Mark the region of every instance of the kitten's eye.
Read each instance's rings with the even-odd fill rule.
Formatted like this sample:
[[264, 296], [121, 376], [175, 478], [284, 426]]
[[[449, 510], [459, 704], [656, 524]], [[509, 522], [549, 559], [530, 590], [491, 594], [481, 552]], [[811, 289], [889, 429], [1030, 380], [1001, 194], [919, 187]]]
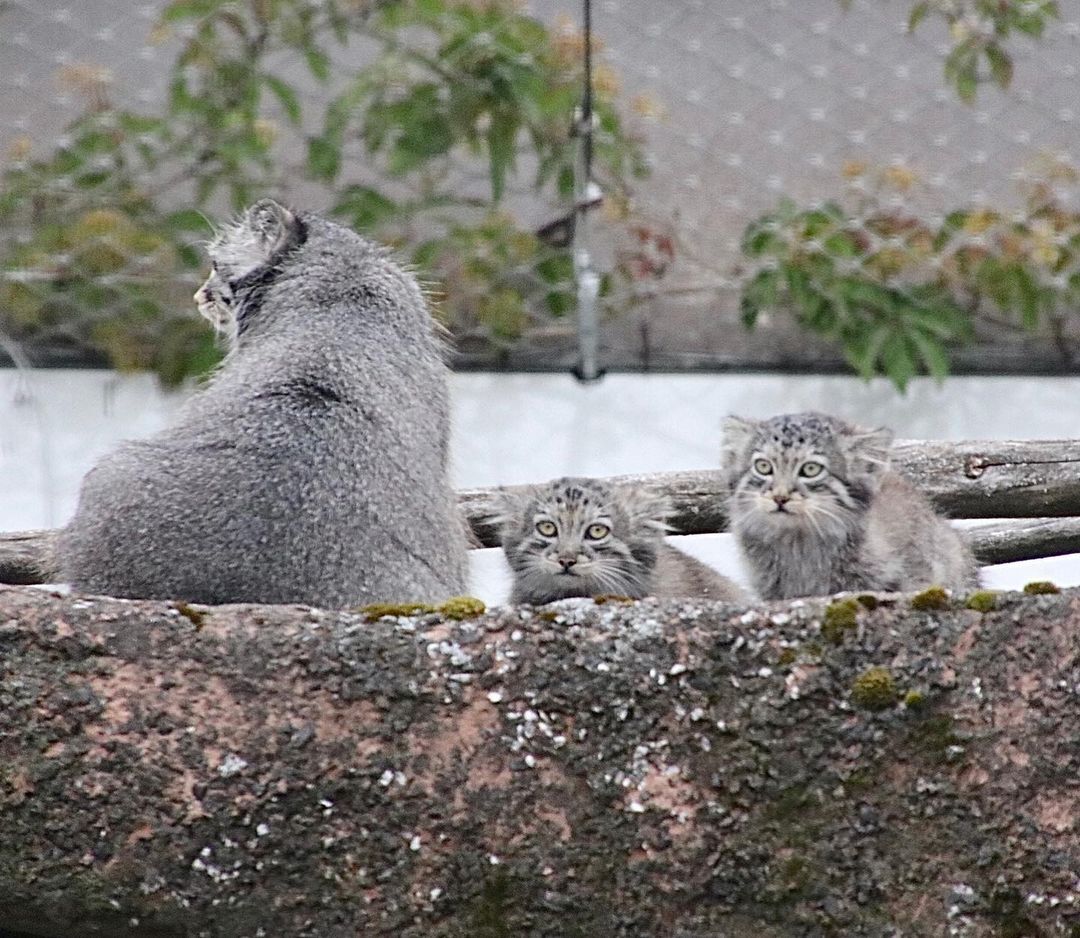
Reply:
[[550, 521], [541, 521], [536, 524], [536, 531], [543, 536], [548, 537], [554, 537], [557, 533], [557, 528], [556, 524]]
[[799, 470], [799, 475], [805, 478], [814, 478], [819, 476], [823, 473], [825, 468], [823, 464], [816, 462], [807, 462], [802, 465]]
[[758, 458], [753, 461], [753, 467], [754, 471], [763, 476], [771, 475], [773, 471], [773, 467], [770, 460], [763, 458]]
[[610, 534], [610, 527], [604, 524], [597, 523], [589, 526], [586, 532], [586, 538], [594, 540], [600, 540]]

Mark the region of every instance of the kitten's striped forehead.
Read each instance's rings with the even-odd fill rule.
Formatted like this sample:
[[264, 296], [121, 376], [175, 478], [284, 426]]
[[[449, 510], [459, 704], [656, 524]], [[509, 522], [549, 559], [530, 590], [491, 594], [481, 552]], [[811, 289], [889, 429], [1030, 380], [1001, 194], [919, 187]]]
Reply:
[[834, 442], [835, 426], [827, 417], [813, 413], [780, 415], [767, 421], [762, 425], [758, 441], [772, 443], [783, 448], [831, 446]]
[[612, 491], [608, 486], [593, 480], [564, 478], [553, 481], [538, 493], [537, 499], [538, 507], [544, 508], [583, 509], [592, 508], [598, 511], [607, 509], [612, 497]]

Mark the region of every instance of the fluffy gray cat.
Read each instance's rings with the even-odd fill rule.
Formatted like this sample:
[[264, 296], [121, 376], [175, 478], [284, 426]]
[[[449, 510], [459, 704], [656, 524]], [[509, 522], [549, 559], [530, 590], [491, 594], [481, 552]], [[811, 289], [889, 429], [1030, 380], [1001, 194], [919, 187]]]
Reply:
[[723, 468], [730, 491], [731, 526], [761, 598], [768, 599], [828, 594], [857, 589], [895, 591], [938, 585], [957, 590], [977, 585], [977, 569], [972, 553], [960, 534], [935, 514], [927, 498], [902, 477], [889, 470], [892, 433], [886, 429], [862, 429], [821, 413], [798, 413], [760, 421], [729, 417], [724, 422]]
[[639, 598], [649, 595], [663, 597], [700, 597], [724, 600], [742, 600], [747, 598], [737, 585], [694, 558], [665, 543], [671, 507], [665, 498], [635, 487], [617, 487], [591, 478], [562, 478], [520, 493], [507, 493], [500, 506], [499, 527], [503, 550], [514, 575], [511, 602], [538, 605], [564, 598], [609, 594]]
[[228, 339], [231, 351], [210, 384], [187, 401], [174, 425], [146, 441], [128, 442], [100, 462], [85, 478], [76, 514], [59, 539], [60, 572], [78, 590], [127, 597], [177, 598], [207, 603], [246, 602], [303, 603], [339, 608], [376, 601], [437, 600], [465, 591], [467, 559], [464, 535], [446, 473], [449, 427], [447, 373], [429, 313], [417, 284], [378, 247], [339, 225], [307, 213], [295, 214], [268, 200], [257, 203], [208, 246], [214, 270], [195, 298], [200, 310]]

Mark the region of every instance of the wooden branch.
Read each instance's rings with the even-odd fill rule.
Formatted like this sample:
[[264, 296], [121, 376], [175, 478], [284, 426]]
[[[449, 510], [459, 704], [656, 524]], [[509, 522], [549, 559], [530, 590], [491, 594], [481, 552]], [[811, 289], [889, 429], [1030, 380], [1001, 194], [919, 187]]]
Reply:
[[[986, 564], [1061, 554], [1080, 549], [1077, 538], [1078, 521], [1067, 520], [1054, 524], [1047, 519], [1080, 517], [1080, 441], [979, 441], [955, 443], [902, 441], [894, 449], [894, 465], [928, 492], [941, 512], [955, 518], [1016, 518], [1041, 519], [1034, 523], [977, 530], [971, 533], [977, 556]], [[675, 506], [672, 526], [682, 534], [716, 533], [727, 529], [726, 491], [718, 470], [704, 470], [613, 477], [610, 481], [643, 485], [667, 493]], [[56, 576], [53, 558], [54, 532], [18, 532], [0, 535], [0, 583], [39, 583]], [[478, 541], [478, 546], [498, 547], [498, 535], [492, 523], [493, 497], [504, 489], [475, 489], [459, 492], [460, 505]]]
[[987, 565], [1057, 556], [1080, 552], [1080, 518], [1048, 518], [1040, 519], [1009, 521], [972, 528], [965, 532], [976, 556], [981, 564]]

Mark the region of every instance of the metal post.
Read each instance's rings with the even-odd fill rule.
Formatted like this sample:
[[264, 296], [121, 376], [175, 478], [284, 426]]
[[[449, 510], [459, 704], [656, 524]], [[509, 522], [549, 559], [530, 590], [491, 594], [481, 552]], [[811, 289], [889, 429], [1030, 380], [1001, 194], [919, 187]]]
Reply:
[[600, 290], [600, 276], [593, 266], [588, 237], [588, 209], [599, 201], [601, 194], [599, 188], [591, 179], [593, 134], [595, 120], [592, 105], [591, 0], [583, 0], [584, 50], [584, 88], [581, 108], [575, 116], [575, 130], [577, 141], [575, 168], [575, 219], [573, 241], [573, 260], [577, 294], [578, 336], [579, 358], [573, 373], [583, 382], [593, 382], [604, 376], [599, 364], [598, 302]]

